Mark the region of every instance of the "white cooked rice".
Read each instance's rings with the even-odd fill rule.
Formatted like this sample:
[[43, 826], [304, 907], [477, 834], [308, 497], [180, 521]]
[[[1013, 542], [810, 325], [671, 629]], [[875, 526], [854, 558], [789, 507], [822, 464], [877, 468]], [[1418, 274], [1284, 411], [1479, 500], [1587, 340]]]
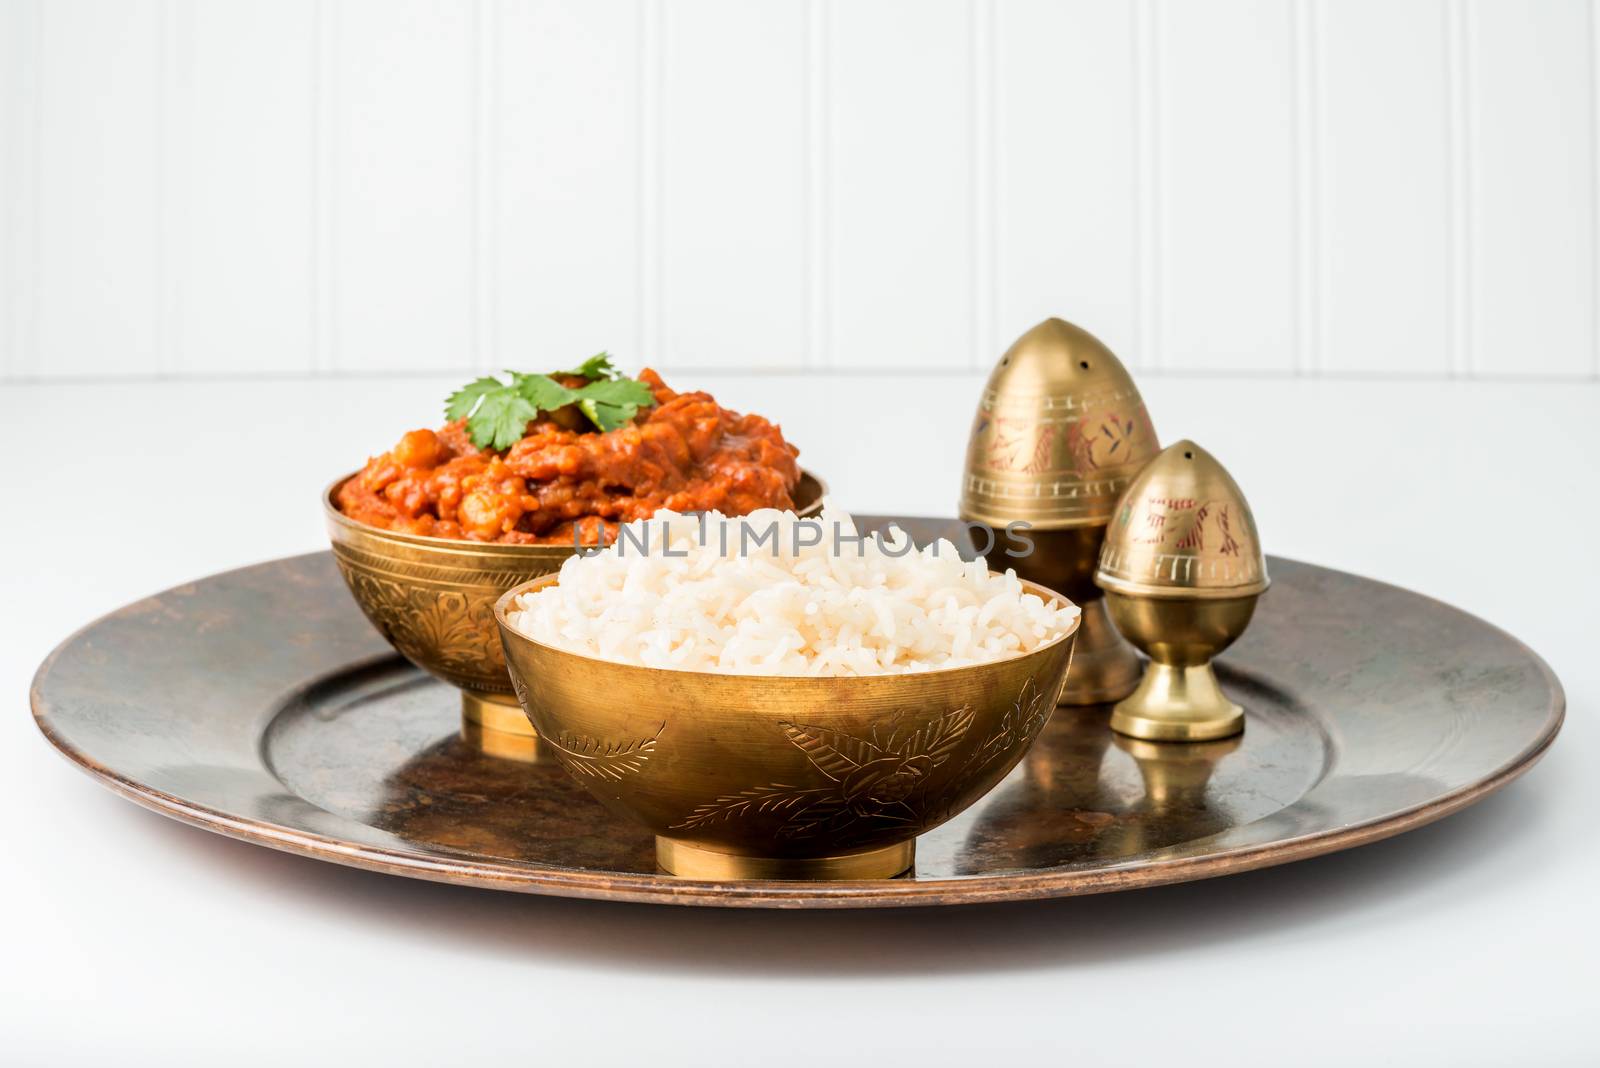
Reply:
[[[870, 536], [858, 544], [848, 539], [857, 532], [849, 515], [825, 505], [821, 520], [821, 544], [795, 547], [819, 534], [817, 521], [770, 509], [732, 520], [714, 512], [692, 517], [661, 510], [652, 520], [632, 522], [609, 548], [565, 561], [558, 584], [519, 597], [506, 618], [516, 630], [542, 643], [600, 659], [660, 668], [747, 675], [850, 676], [929, 671], [1020, 656], [1065, 633], [1080, 612], [1075, 605], [1055, 607], [1025, 590], [1013, 572], [991, 573], [982, 561], [963, 562], [949, 541], [915, 551], [905, 533], [894, 527], [881, 544]], [[774, 524], [779, 536], [740, 553], [741, 528], [748, 526], [753, 540]], [[812, 532], [796, 537], [805, 522]]]

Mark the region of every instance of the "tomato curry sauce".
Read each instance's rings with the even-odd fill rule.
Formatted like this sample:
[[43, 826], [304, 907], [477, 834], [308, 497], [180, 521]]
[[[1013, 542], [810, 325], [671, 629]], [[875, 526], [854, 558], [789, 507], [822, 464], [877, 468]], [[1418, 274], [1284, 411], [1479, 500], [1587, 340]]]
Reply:
[[523, 438], [505, 451], [480, 450], [470, 439], [463, 419], [436, 430], [412, 430], [338, 488], [335, 503], [347, 517], [373, 526], [427, 536], [516, 544], [595, 543], [614, 539], [617, 525], [650, 516], [663, 507], [681, 512], [713, 510], [740, 516], [761, 508], [793, 509], [792, 493], [799, 480], [798, 449], [787, 443], [778, 427], [759, 415], [743, 415], [721, 407], [705, 392], [676, 393], [648, 368], [639, 374], [657, 401], [628, 424], [611, 431], [579, 431], [569, 412], [545, 412], [529, 424]]

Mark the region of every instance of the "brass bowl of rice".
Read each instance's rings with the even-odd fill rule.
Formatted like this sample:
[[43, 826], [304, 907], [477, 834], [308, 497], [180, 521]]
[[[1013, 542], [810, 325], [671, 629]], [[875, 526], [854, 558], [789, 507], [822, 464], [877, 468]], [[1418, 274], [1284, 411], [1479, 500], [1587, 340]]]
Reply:
[[[322, 492], [323, 511], [336, 565], [364, 615], [399, 653], [422, 670], [461, 691], [464, 739], [494, 755], [531, 762], [539, 756], [533, 728], [516, 703], [494, 618], [494, 601], [509, 589], [538, 576], [554, 572], [575, 552], [571, 545], [493, 543], [417, 535], [358, 522], [343, 514], [336, 505], [338, 489], [350, 476], [335, 480]], [[807, 515], [819, 510], [826, 488], [814, 475], [803, 470], [793, 495], [797, 506]]]
[[494, 606], [514, 687], [545, 748], [598, 800], [651, 830], [662, 869], [695, 879], [878, 879], [900, 874], [913, 865], [915, 838], [958, 814], [988, 791], [1019, 762], [1051, 714], [1067, 676], [1078, 620], [1074, 605], [1048, 588], [957, 561], [929, 577], [874, 577], [872, 562], [856, 573], [828, 559], [799, 569], [762, 558], [723, 579], [727, 558], [706, 562], [691, 536], [688, 557], [596, 567], [604, 554], [571, 561], [558, 572], [511, 589]]

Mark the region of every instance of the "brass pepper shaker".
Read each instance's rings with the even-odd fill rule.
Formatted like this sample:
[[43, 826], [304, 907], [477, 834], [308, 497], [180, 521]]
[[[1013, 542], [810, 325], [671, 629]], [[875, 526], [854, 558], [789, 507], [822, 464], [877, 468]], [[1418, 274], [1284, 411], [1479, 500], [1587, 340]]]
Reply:
[[[1061, 592], [1080, 605], [1082, 616], [1073, 662], [1060, 703], [1078, 705], [1114, 701], [1134, 690], [1141, 666], [1135, 651], [1113, 628], [1093, 574], [1106, 526], [1125, 487], [1160, 448], [1144, 402], [1125, 367], [1109, 349], [1087, 331], [1053, 317], [1027, 331], [1002, 356], [986, 384], [969, 438], [960, 508], [961, 518], [993, 528], [993, 542], [985, 555], [995, 569], [1014, 568], [1019, 575]], [[1007, 525], [1027, 523], [1021, 539], [1006, 536]]]
[[1192, 441], [1183, 440], [1161, 452], [1128, 486], [1108, 530], [1094, 580], [1105, 590], [1110, 613], [1120, 631], [1152, 659], [1136, 690], [1116, 705], [1110, 723], [1113, 730], [1144, 740], [1194, 742], [1231, 736], [1243, 730], [1243, 710], [1223, 695], [1210, 661], [1244, 632], [1268, 580], [1253, 516], [1241, 490], [1222, 465]]

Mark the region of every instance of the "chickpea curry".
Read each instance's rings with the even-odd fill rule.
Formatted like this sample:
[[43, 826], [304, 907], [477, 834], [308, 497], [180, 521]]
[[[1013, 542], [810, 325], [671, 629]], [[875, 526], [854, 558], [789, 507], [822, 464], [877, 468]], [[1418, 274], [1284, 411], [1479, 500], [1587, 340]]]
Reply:
[[798, 479], [797, 449], [785, 441], [779, 427], [760, 416], [725, 410], [706, 392], [676, 393], [648, 368], [635, 380], [621, 379], [601, 356], [576, 371], [547, 376], [513, 375], [512, 387], [484, 378], [451, 398], [450, 423], [437, 430], [415, 429], [337, 488], [336, 505], [350, 519], [377, 527], [427, 536], [517, 544], [593, 544], [614, 539], [618, 524], [649, 517], [662, 508], [683, 511], [715, 510], [740, 516], [761, 508], [791, 509]]

